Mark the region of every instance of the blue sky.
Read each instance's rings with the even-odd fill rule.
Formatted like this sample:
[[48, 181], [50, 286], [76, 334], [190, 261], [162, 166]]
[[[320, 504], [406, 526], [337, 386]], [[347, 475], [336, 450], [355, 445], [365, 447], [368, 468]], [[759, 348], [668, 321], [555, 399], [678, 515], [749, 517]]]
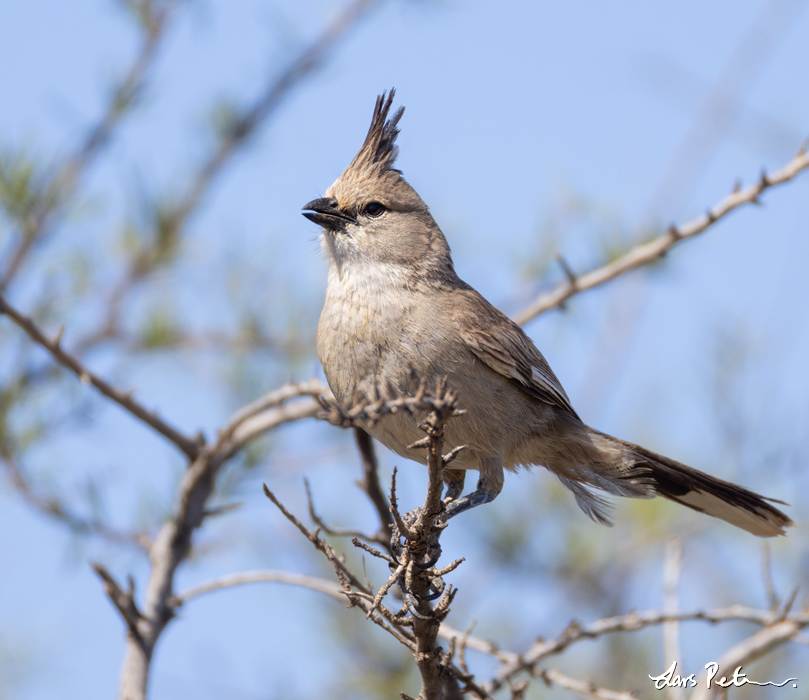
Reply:
[[[226, 265], [246, 264], [244, 279], [256, 304], [281, 300], [279, 328], [300, 310], [312, 335], [326, 280], [315, 227], [300, 216], [301, 205], [321, 194], [346, 166], [363, 139], [377, 93], [394, 86], [405, 109], [398, 165], [429, 206], [450, 241], [460, 275], [507, 313], [515, 313], [536, 294], [563, 280], [561, 269], [537, 265], [548, 245], [579, 272], [599, 263], [599, 245], [626, 246], [652, 229], [698, 216], [728, 193], [738, 177], [745, 183], [788, 162], [809, 132], [809, 11], [798, 1], [625, 2], [387, 2], [336, 49], [330, 63], [289, 95], [275, 117], [214, 186], [211, 198], [191, 223], [180, 287], [172, 277], [156, 284], [199, 324], [228, 323], [226, 303], [206, 288], [206, 279]], [[771, 435], [776, 447], [800, 452], [809, 411], [809, 274], [809, 176], [804, 175], [675, 250], [653, 274], [637, 273], [572, 301], [565, 313], [553, 312], [527, 325], [587, 423], [795, 504], [796, 516], [808, 512], [796, 480], [806, 461], [735, 459], [721, 443], [714, 382], [732, 340], [745, 345], [752, 359], [728, 403], [744, 417], [753, 437]], [[59, 267], [61, 253], [84, 241], [112, 276], [122, 261], [113, 229], [136, 204], [132, 192], [156, 193], [178, 187], [209, 146], [208, 117], [214, 99], [247, 100], [343, 6], [329, 0], [208, 2], [188, 3], [163, 49], [142, 107], [123, 127], [85, 184], [86, 206], [55, 236], [39, 269]], [[89, 556], [109, 561], [118, 574], [145, 572], [140, 562], [93, 543], [75, 542], [0, 487], [0, 645], [19, 641], [28, 671], [12, 695], [27, 700], [55, 697], [103, 698], [114, 693], [121, 654], [121, 626], [85, 562]], [[25, 143], [46, 159], [66, 151], [99, 112], [106, 90], [136, 50], [133, 31], [119, 5], [109, 0], [0, 2], [0, 148]], [[317, 632], [315, 611], [291, 620], [288, 610], [312, 606], [312, 593], [258, 587], [212, 597], [192, 605], [159, 646], [152, 697], [304, 697], [322, 687], [319, 674], [301, 677], [292, 651], [275, 647], [263, 632], [276, 624], [339, 660]], [[183, 465], [163, 444], [111, 409], [91, 433], [63, 437], [38, 452], [38, 469], [71, 484], [75, 474], [103, 473], [125, 520], [135, 518], [142, 498], [165, 505]], [[237, 405], [210, 357], [191, 357], [181, 373], [170, 357], [122, 368], [102, 353], [94, 365], [137, 381], [140, 396], [185, 429], [213, 432]], [[294, 556], [294, 537], [254, 493], [245, 499], [240, 538], [209, 564], [182, 570], [182, 587], [238, 568], [313, 568], [312, 560]], [[276, 455], [294, 455], [299, 440], [339, 450], [323, 469], [272, 459], [260, 473], [300, 507], [302, 474], [314, 479], [326, 513], [340, 519], [346, 503], [328, 497], [354, 478], [347, 435], [335, 437], [327, 425], [305, 425], [282, 432], [273, 445]], [[804, 567], [809, 539], [799, 530], [775, 547], [787, 573]], [[291, 369], [272, 368], [255, 396], [286, 379], [319, 373], [313, 349]], [[731, 553], [758, 556], [758, 543], [738, 539], [711, 522], [703, 528]], [[514, 477], [491, 508], [518, 508], [522, 486], [543, 475]], [[37, 284], [22, 285], [13, 300], [23, 305]], [[404, 477], [418, 494], [420, 471]], [[708, 98], [720, 107], [703, 117]]]

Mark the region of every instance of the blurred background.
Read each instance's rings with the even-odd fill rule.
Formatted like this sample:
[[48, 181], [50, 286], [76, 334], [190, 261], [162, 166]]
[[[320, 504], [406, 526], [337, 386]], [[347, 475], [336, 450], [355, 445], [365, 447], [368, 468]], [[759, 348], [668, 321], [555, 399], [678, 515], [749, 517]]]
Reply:
[[[0, 280], [5, 297], [52, 333], [64, 324], [63, 346], [184, 431], [212, 436], [235, 409], [288, 380], [321, 376], [313, 340], [326, 281], [317, 228], [300, 215], [301, 205], [323, 194], [362, 144], [377, 93], [394, 86], [404, 112], [398, 166], [427, 203], [449, 240], [459, 275], [509, 315], [565, 280], [556, 253], [577, 273], [588, 271], [669, 227], [700, 215], [732, 190], [788, 163], [809, 133], [809, 11], [801, 0], [569, 3], [402, 0], [356, 3], [341, 35], [313, 70], [267, 98], [245, 139], [239, 119], [350, 4], [323, 0], [174, 1], [153, 54], [144, 51], [137, 1], [0, 2]], [[662, 606], [663, 553], [672, 535], [682, 543], [681, 607], [769, 606], [763, 563], [768, 555], [778, 596], [806, 583], [809, 566], [807, 444], [809, 406], [809, 177], [802, 175], [679, 246], [656, 264], [581, 295], [526, 325], [588, 424], [788, 503], [798, 529], [770, 544], [668, 502], [620, 501], [611, 530], [590, 522], [544, 469], [509, 477], [497, 502], [454, 520], [442, 541], [445, 557], [468, 559], [448, 580], [460, 590], [448, 622], [514, 651], [561, 633], [568, 622]], [[137, 548], [116, 541], [114, 533], [153, 533], [170, 511], [186, 461], [163, 439], [63, 371], [3, 317], [0, 340], [0, 698], [108, 698], [116, 692], [125, 629], [87, 562], [101, 561], [122, 581], [131, 573], [141, 591], [149, 565]], [[308, 590], [265, 584], [220, 592], [190, 602], [167, 630], [156, 652], [150, 691], [153, 698], [379, 698], [419, 692], [411, 656], [358, 613]], [[272, 432], [231, 463], [221, 477], [216, 503], [242, 506], [206, 524], [178, 578], [179, 591], [224, 573], [265, 567], [332, 577], [329, 565], [260, 493], [263, 481], [301, 518], [307, 513], [303, 478], [309, 479], [318, 513], [332, 526], [374, 531], [375, 513], [354, 482], [361, 472], [351, 432], [309, 419]], [[580, 645], [553, 663], [572, 675], [657, 698], [646, 676], [666, 669], [659, 627]], [[754, 626], [687, 624], [681, 629], [684, 673], [696, 673]], [[809, 668], [807, 645], [793, 644], [748, 670], [751, 679], [779, 681]], [[383, 485], [398, 464], [402, 505], [411, 507], [422, 500], [426, 471], [379, 448]], [[46, 226], [15, 266], [32, 200], [53, 205]], [[142, 54], [147, 56], [134, 98], [108, 110], [113, 93]], [[82, 145], [106, 112], [114, 115], [108, 134], [81, 161]], [[79, 165], [73, 180], [48, 178], [72, 156]], [[534, 682], [528, 698], [570, 697]], [[491, 660], [468, 653], [474, 671], [492, 672]], [[368, 574], [378, 586], [387, 572], [373, 560]], [[738, 697], [783, 697], [777, 689]], [[359, 561], [348, 541], [333, 545]]]

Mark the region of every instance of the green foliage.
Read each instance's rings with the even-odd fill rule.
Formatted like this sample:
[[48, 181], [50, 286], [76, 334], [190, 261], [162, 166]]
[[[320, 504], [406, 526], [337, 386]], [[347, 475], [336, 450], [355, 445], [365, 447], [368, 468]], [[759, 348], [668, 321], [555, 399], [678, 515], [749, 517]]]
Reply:
[[53, 177], [53, 171], [32, 153], [31, 149], [26, 147], [10, 148], [0, 148], [0, 209], [11, 223], [25, 230], [30, 228], [37, 217], [56, 207], [60, 200], [60, 190], [58, 180]]
[[170, 346], [179, 336], [179, 324], [174, 311], [166, 304], [152, 310], [146, 318], [139, 334], [140, 341], [143, 348], [147, 350]]

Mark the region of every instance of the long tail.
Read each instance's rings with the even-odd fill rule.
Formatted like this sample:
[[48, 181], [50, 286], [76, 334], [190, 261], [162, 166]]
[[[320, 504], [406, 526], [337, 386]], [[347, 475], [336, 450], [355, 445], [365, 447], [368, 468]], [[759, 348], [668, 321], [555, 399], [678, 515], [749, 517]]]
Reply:
[[600, 447], [607, 447], [607, 452], [620, 455], [620, 473], [616, 481], [626, 481], [649, 488], [655, 494], [676, 502], [692, 509], [720, 519], [760, 537], [771, 537], [785, 534], [785, 528], [794, 526], [793, 521], [785, 514], [769, 503], [787, 504], [782, 501], [764, 497], [732, 483], [716, 478], [639, 446], [623, 441], [590, 428], [589, 431], [594, 444]]

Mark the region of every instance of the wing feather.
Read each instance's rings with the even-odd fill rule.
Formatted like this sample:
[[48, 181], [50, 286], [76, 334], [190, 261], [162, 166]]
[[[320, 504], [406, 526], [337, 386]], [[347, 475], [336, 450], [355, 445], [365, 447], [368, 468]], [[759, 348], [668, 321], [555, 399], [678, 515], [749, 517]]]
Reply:
[[513, 381], [516, 385], [532, 397], [576, 415], [566, 393], [545, 359], [530, 339], [518, 325], [488, 303], [485, 299], [472, 289], [459, 290], [460, 294], [477, 296], [477, 300], [460, 300], [455, 306], [457, 323], [460, 336], [475, 356], [493, 370]]

